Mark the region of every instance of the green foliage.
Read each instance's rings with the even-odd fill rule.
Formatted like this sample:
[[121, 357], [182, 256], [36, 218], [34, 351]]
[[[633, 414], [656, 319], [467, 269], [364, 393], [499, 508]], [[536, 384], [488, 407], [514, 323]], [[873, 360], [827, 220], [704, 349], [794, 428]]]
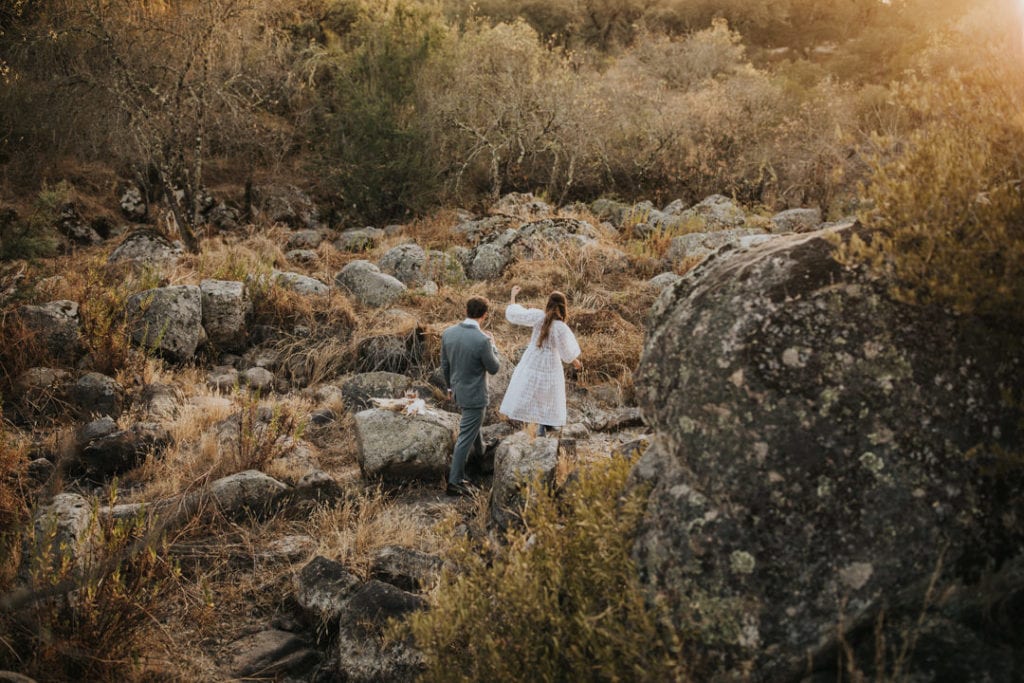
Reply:
[[[117, 519], [94, 506], [90, 526], [83, 535], [85, 548], [72, 549], [57, 541], [56, 524], [38, 530], [34, 552], [29, 559], [29, 588], [33, 593], [28, 604], [0, 615], [0, 641], [9, 646], [0, 648], [0, 668], [20, 671], [41, 680], [128, 680], [144, 643], [156, 629], [159, 611], [178, 586], [180, 572], [174, 564], [167, 563], [166, 543], [149, 530], [143, 510], [131, 517]], [[111, 506], [116, 502], [116, 485], [105, 503]]]
[[644, 491], [624, 489], [631, 462], [620, 457], [580, 469], [578, 481], [567, 486], [561, 498], [534, 483], [526, 491], [525, 529], [510, 532], [506, 545], [479, 550], [466, 541], [456, 549], [457, 574], [447, 575], [434, 596], [432, 608], [411, 618], [411, 633], [428, 660], [425, 681], [569, 681], [674, 681], [688, 678], [675, 633], [663, 622], [660, 608], [644, 593], [630, 557], [633, 533], [643, 511]]
[[318, 83], [323, 108], [311, 131], [322, 193], [332, 199], [333, 209], [340, 219], [380, 223], [426, 207], [436, 186], [436, 172], [425, 146], [424, 134], [418, 123], [414, 93], [422, 67], [446, 35], [439, 16], [429, 5], [412, 0], [382, 3], [351, 0], [337, 4], [334, 27], [339, 30], [325, 48], [314, 49], [307, 63], [311, 81]]
[[53, 256], [57, 251], [59, 244], [59, 237], [56, 228], [62, 206], [70, 200], [73, 188], [66, 182], [62, 181], [52, 186], [44, 182], [33, 203], [31, 215], [24, 219], [19, 219], [12, 215], [0, 215], [0, 260], [7, 260], [19, 258], [36, 258]]
[[989, 316], [1007, 321], [1024, 322], [1024, 116], [1024, 88], [1020, 86], [1018, 56], [998, 43], [981, 55], [970, 69], [911, 83], [900, 94], [918, 126], [908, 137], [881, 140], [867, 194], [874, 208], [861, 218], [873, 230], [867, 241], [855, 238], [839, 254], [847, 264], [866, 263], [896, 280], [895, 293], [907, 301], [947, 305], [962, 313]]

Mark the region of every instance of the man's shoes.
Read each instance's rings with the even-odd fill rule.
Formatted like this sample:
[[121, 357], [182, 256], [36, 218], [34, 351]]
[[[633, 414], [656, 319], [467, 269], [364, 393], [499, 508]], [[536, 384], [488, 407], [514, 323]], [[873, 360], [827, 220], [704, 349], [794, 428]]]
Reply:
[[461, 482], [455, 483], [449, 482], [446, 487], [445, 494], [448, 496], [469, 496], [473, 494], [474, 488], [469, 480], [462, 480]]

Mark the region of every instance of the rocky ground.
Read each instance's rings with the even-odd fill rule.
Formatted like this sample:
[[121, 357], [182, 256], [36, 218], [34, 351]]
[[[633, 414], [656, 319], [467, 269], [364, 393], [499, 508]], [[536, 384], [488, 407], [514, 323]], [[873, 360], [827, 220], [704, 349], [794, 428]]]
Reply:
[[[558, 209], [530, 196], [509, 195], [483, 215], [454, 212], [406, 225], [332, 230], [321, 224], [315, 204], [293, 187], [264, 192], [255, 215], [244, 217], [226, 202], [208, 201], [203, 251], [192, 255], [146, 222], [159, 219], [131, 190], [120, 198], [121, 223], [91, 221], [73, 204], [63, 209], [60, 226], [69, 254], [50, 261], [7, 265], [4, 368], [8, 442], [28, 462], [20, 481], [32, 491], [35, 534], [23, 543], [15, 587], [40, 586], [32, 565], [53, 563], [53, 547], [72, 550], [73, 564], [98, 573], [95, 558], [112, 553], [102, 529], [140, 517], [135, 533], [149, 540], [159, 536], [185, 579], [177, 595], [157, 607], [160, 624], [145, 652], [143, 668], [177, 677], [213, 680], [262, 675], [380, 680], [408, 676], [416, 667], [416, 654], [398, 646], [382, 651], [377, 633], [385, 618], [420, 608], [437, 577], [450, 535], [470, 524], [495, 534], [514, 517], [519, 477], [536, 473], [557, 481], [586, 460], [638, 452], [648, 441], [631, 386], [648, 310], [656, 295], [700, 259], [724, 245], [747, 248], [785, 231], [817, 229], [822, 217], [814, 210], [793, 210], [771, 217], [756, 216], [718, 195], [693, 207], [601, 202]], [[535, 439], [520, 425], [509, 424], [495, 410], [529, 331], [507, 325], [500, 314], [512, 283], [523, 285], [522, 300], [539, 306], [552, 288], [567, 291], [586, 370], [569, 376], [569, 422], [556, 439]], [[504, 366], [492, 383], [485, 460], [470, 467], [481, 488], [471, 499], [446, 498], [441, 490], [458, 415], [444, 399], [437, 371], [440, 330], [462, 317], [462, 303], [472, 294], [487, 294], [497, 307], [492, 322]], [[425, 399], [426, 413], [414, 416], [374, 406], [372, 398], [400, 398], [410, 391]]]

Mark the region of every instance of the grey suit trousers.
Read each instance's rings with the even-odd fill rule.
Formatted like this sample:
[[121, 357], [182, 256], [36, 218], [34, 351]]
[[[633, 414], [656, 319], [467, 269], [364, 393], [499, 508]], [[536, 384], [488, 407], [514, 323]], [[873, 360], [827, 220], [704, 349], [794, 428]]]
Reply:
[[458, 483], [465, 479], [465, 465], [471, 451], [476, 453], [479, 457], [483, 455], [484, 446], [480, 430], [485, 413], [486, 407], [477, 408], [463, 408], [460, 423], [460, 431], [455, 444], [448, 482], [453, 483]]

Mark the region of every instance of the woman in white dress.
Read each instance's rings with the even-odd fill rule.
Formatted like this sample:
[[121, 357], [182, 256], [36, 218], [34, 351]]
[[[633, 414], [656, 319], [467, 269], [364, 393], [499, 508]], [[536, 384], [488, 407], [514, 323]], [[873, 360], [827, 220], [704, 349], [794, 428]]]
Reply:
[[556, 291], [549, 296], [545, 310], [526, 308], [516, 303], [516, 297], [521, 289], [518, 285], [512, 288], [510, 304], [506, 309], [506, 318], [510, 323], [533, 327], [531, 340], [513, 374], [499, 410], [510, 419], [538, 425], [538, 435], [544, 436], [548, 429], [560, 427], [566, 423], [566, 395], [563, 363], [572, 363], [577, 369], [581, 368], [580, 355], [581, 351], [575, 336], [565, 321], [567, 317], [567, 302], [564, 294]]

